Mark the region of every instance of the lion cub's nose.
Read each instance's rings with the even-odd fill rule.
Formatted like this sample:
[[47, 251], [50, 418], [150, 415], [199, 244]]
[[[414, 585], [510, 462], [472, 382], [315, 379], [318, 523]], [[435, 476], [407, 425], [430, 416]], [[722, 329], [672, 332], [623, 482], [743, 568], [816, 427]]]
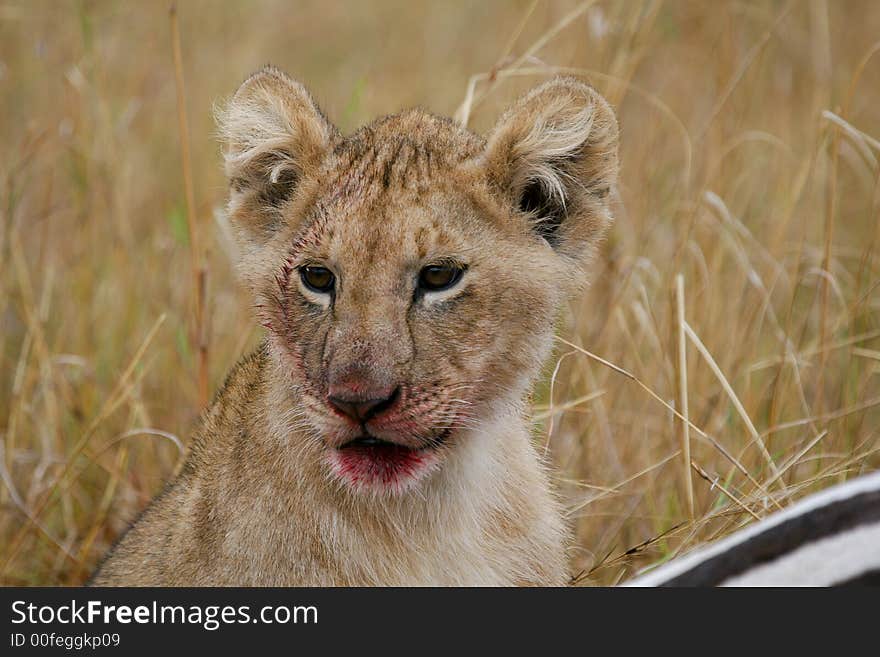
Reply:
[[364, 422], [376, 416], [392, 405], [399, 394], [399, 388], [389, 388], [366, 390], [355, 392], [341, 387], [334, 390], [332, 386], [328, 399], [329, 403], [343, 414], [358, 422]]

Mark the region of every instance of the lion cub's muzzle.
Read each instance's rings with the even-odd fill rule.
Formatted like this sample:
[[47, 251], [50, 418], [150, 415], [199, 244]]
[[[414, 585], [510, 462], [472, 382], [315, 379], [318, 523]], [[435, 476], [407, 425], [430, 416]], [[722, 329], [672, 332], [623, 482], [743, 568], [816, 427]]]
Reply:
[[441, 456], [437, 450], [446, 438], [445, 431], [438, 435], [425, 408], [421, 408], [408, 386], [379, 384], [363, 376], [331, 380], [325, 404], [337, 419], [339, 430], [324, 436], [324, 441], [329, 449], [327, 456], [332, 472], [356, 490], [389, 491], [403, 491], [438, 466]]
[[389, 431], [388, 427], [397, 425], [406, 413], [402, 406], [402, 391], [400, 386], [375, 380], [364, 374], [350, 375], [332, 380], [328, 387], [326, 402], [328, 408], [344, 427], [330, 442], [331, 446], [338, 448], [358, 440], [376, 440], [397, 444], [408, 447], [417, 447], [412, 441], [410, 437], [398, 436], [396, 431]]

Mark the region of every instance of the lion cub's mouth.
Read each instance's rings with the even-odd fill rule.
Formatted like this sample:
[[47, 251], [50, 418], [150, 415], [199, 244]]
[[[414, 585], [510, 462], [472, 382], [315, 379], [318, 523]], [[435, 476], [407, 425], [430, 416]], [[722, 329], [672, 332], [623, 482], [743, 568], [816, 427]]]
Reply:
[[339, 449], [348, 449], [360, 447], [403, 447], [395, 443], [370, 436], [361, 436], [350, 441], [342, 445]]
[[338, 447], [331, 450], [330, 459], [332, 469], [343, 480], [355, 489], [364, 490], [399, 492], [406, 489], [434, 469], [439, 461], [438, 448], [441, 442], [433, 443], [428, 446], [415, 448], [367, 435], [363, 435], [349, 441]]

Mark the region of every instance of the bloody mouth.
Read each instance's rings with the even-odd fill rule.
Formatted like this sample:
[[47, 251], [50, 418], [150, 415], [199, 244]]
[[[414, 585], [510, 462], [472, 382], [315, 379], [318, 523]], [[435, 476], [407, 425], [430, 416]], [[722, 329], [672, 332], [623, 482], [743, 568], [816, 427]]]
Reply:
[[330, 458], [333, 469], [337, 475], [354, 487], [376, 490], [402, 490], [428, 472], [439, 461], [436, 447], [413, 448], [368, 436], [362, 436], [332, 450]]

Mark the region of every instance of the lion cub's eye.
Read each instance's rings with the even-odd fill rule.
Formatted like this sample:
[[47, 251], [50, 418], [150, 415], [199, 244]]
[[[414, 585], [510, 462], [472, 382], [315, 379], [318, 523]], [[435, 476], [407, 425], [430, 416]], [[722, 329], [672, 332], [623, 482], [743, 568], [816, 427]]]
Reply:
[[445, 264], [441, 265], [430, 265], [423, 268], [419, 275], [419, 287], [426, 291], [442, 291], [450, 288], [459, 281], [464, 271], [462, 267], [450, 264]]
[[335, 276], [329, 269], [318, 266], [305, 266], [300, 268], [300, 276], [303, 283], [307, 288], [315, 292], [322, 293], [327, 293], [333, 290], [335, 280]]

